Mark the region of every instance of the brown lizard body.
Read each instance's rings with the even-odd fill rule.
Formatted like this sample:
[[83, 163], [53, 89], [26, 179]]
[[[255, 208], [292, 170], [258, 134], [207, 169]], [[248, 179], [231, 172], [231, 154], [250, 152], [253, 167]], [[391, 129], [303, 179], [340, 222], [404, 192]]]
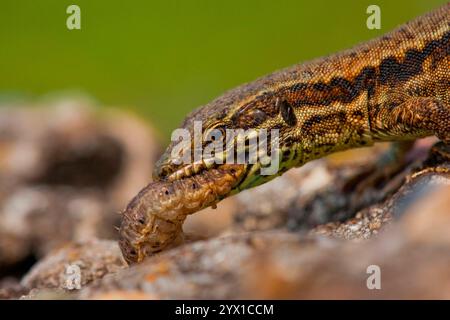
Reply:
[[431, 135], [435, 135], [446, 142], [450, 142], [450, 97], [449, 93], [450, 75], [450, 3], [402, 26], [383, 36], [342, 52], [282, 70], [230, 91], [208, 104], [191, 113], [181, 126], [193, 132], [194, 121], [202, 121], [204, 130], [219, 129], [279, 129], [280, 167], [277, 173], [268, 177], [259, 175], [261, 164], [221, 165], [201, 165], [194, 168], [188, 165], [174, 163], [172, 151], [176, 143], [172, 143], [158, 163], [155, 173], [155, 181], [142, 191], [128, 206], [124, 213], [124, 221], [121, 228], [121, 247], [128, 262], [140, 261], [147, 255], [161, 250], [172, 244], [181, 233], [181, 227], [186, 215], [211, 205], [232, 194], [268, 181], [289, 169], [337, 151], [370, 145], [378, 141], [407, 141]]

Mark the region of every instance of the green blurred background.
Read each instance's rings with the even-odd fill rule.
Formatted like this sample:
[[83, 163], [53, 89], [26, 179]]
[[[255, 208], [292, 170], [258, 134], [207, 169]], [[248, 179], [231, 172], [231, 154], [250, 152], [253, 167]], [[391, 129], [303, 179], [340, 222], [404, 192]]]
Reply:
[[[345, 48], [381, 34], [406, 21], [446, 2], [442, 0], [398, 0], [394, 1], [354, 0], [326, 1], [322, 0], [296, 1], [257, 0], [247, 1], [239, 0], [217, 1], [198, 0], [180, 1], [145, 0], [140, 1], [58, 0], [1, 0], [0, 5], [0, 95], [1, 99], [39, 99], [44, 95], [54, 92], [80, 92], [93, 96], [100, 104], [125, 107], [136, 112], [152, 122], [166, 138], [190, 110], [209, 101], [226, 90], [280, 68]], [[381, 6], [382, 30], [368, 30], [366, 26], [366, 9], [371, 3]], [[81, 30], [67, 30], [66, 25], [66, 9], [72, 3], [81, 7]]]

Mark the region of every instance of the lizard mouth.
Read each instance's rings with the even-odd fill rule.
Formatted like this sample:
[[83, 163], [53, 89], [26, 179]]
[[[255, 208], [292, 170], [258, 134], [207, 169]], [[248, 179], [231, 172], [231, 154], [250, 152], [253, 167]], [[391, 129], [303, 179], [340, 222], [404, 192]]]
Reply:
[[[260, 174], [260, 169], [264, 166], [261, 162], [261, 157], [271, 158], [267, 154], [268, 149], [261, 149], [260, 144], [255, 141], [250, 141], [259, 133], [255, 130], [251, 135], [243, 136], [231, 137], [232, 142], [226, 141], [226, 148], [217, 152], [214, 150], [214, 154], [200, 157], [200, 159], [189, 163], [180, 163], [182, 159], [173, 158], [171, 154], [173, 148], [169, 147], [157, 163], [153, 173], [153, 177], [155, 181], [175, 181], [201, 174], [205, 171], [219, 168], [226, 164], [228, 165], [235, 164], [243, 165], [250, 180], [244, 179], [248, 182], [259, 178]], [[274, 150], [274, 146], [269, 145], [269, 155]], [[246, 188], [251, 187], [253, 183], [245, 183]], [[192, 153], [189, 158], [195, 158]]]
[[[154, 181], [142, 190], [129, 204], [123, 214], [119, 243], [123, 254], [128, 263], [134, 263], [142, 261], [145, 257], [156, 253], [172, 246], [182, 240], [182, 225], [187, 215], [194, 213], [208, 206], [215, 206], [220, 200], [246, 189], [261, 184], [273, 178], [278, 174], [266, 175], [261, 175], [262, 164], [258, 153], [251, 152], [254, 147], [246, 139], [239, 149], [228, 149], [193, 163], [183, 164], [174, 164], [175, 160], [170, 157], [171, 149], [169, 148], [157, 164], [154, 173]], [[227, 155], [234, 152], [234, 159], [238, 159], [238, 151], [244, 152], [243, 163], [227, 163]]]

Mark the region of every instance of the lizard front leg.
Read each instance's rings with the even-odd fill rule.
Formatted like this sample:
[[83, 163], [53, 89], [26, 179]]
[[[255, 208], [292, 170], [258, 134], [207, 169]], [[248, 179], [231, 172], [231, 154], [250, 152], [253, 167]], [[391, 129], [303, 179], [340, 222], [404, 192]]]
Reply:
[[371, 128], [375, 140], [391, 141], [420, 138], [431, 135], [435, 135], [446, 143], [450, 144], [450, 105], [441, 100], [431, 97], [412, 97], [400, 103], [386, 103], [372, 109], [370, 113], [370, 120]]

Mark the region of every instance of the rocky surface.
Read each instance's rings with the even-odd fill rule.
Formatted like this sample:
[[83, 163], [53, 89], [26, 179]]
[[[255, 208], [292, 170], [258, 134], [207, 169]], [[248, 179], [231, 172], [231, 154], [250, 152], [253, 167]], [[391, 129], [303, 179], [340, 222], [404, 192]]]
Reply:
[[127, 266], [122, 258], [121, 253], [116, 241], [108, 240], [91, 240], [82, 242], [68, 244], [61, 248], [52, 251], [31, 268], [31, 269], [23, 278], [20, 285], [29, 290], [33, 290], [30, 294], [36, 296], [40, 289], [46, 289], [79, 290], [95, 280], [100, 279], [107, 274], [112, 274]]
[[[450, 276], [448, 269], [450, 262], [450, 245], [448, 231], [450, 225], [449, 214], [449, 200], [450, 188], [447, 186], [437, 190], [411, 207], [399, 222], [377, 237], [361, 243], [336, 241], [329, 241], [324, 244], [317, 243], [306, 248], [298, 244], [286, 243], [274, 250], [265, 250], [257, 254], [249, 261], [248, 271], [238, 279], [243, 283], [241, 297], [264, 299], [272, 298], [309, 299], [450, 299]], [[380, 273], [380, 289], [368, 289], [367, 283], [374, 284], [370, 277], [378, 269]]]
[[243, 266], [247, 263], [256, 250], [271, 247], [275, 248], [285, 241], [297, 238], [291, 233], [270, 231], [262, 234], [241, 234], [192, 243], [150, 258], [141, 264], [126, 269], [114, 275], [108, 275], [98, 282], [81, 291], [78, 297], [84, 299], [104, 299], [112, 296], [123, 299], [140, 297], [146, 299], [216, 299], [236, 297], [238, 285], [238, 275]]
[[[184, 227], [188, 235], [186, 244], [146, 259], [143, 263], [129, 267], [125, 265], [115, 240], [120, 211], [137, 190], [148, 183], [159, 145], [151, 130], [132, 117], [121, 112], [109, 113], [99, 118], [93, 110], [82, 106], [64, 103], [55, 107], [31, 110], [0, 109], [0, 298], [45, 299], [176, 299], [222, 298], [326, 298], [450, 298], [450, 232], [450, 148], [440, 143], [431, 148], [435, 140], [422, 140], [409, 155], [409, 160], [392, 173], [377, 175], [376, 162], [386, 147], [353, 151], [310, 163], [258, 188], [246, 191], [219, 204], [218, 209], [209, 209], [189, 217]], [[370, 274], [381, 271], [381, 289], [369, 290]], [[79, 272], [80, 289], [70, 287], [74, 265]]]
[[[287, 231], [260, 231], [235, 235], [187, 245], [148, 259], [144, 263], [105, 277], [100, 281], [81, 291], [77, 298], [100, 299], [112, 298], [121, 299], [159, 299], [252, 298], [256, 299], [309, 298], [335, 299], [348, 298], [427, 298], [450, 298], [450, 279], [448, 271], [450, 247], [448, 228], [450, 224], [448, 196], [450, 189], [442, 187], [417, 203], [398, 224], [393, 226], [381, 236], [362, 243], [350, 242], [322, 236], [299, 236]], [[381, 290], [369, 290], [366, 284], [370, 274], [370, 266], [379, 267], [382, 275]]]

